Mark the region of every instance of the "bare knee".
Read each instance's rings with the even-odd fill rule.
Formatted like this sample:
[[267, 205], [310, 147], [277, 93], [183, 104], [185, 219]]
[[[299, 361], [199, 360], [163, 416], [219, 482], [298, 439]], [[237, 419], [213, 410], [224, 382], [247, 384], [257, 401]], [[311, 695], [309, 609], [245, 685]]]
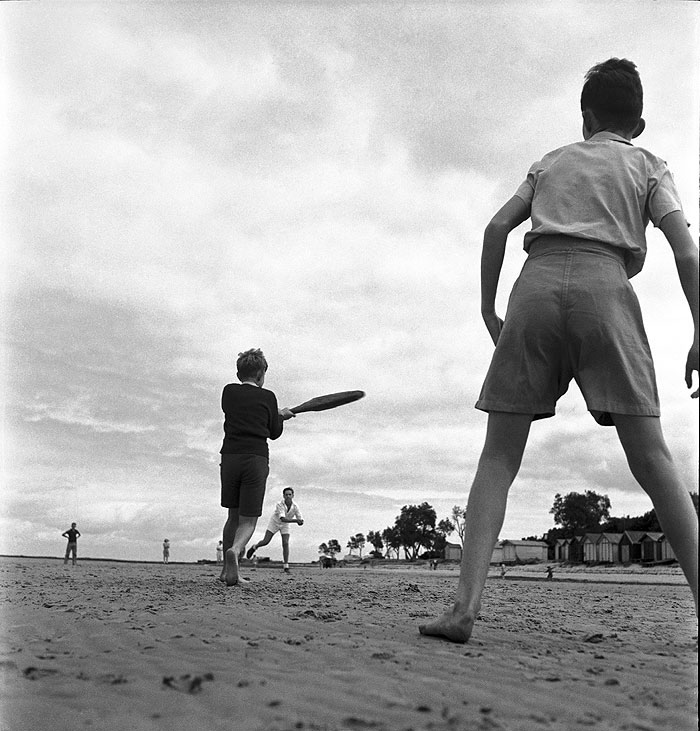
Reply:
[[669, 470], [675, 469], [673, 458], [665, 445], [660, 445], [653, 449], [647, 449], [641, 450], [635, 449], [626, 451], [627, 461], [634, 477], [643, 485], [650, 483], [658, 482], [661, 476], [668, 473]]

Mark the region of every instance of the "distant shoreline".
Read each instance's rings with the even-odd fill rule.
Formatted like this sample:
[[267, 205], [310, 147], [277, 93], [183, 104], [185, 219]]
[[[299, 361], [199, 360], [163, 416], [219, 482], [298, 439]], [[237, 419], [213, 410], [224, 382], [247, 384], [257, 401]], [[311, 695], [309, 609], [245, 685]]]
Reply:
[[[626, 566], [610, 565], [587, 566], [583, 565], [566, 565], [544, 562], [536, 564], [506, 566], [506, 576], [500, 577], [500, 566], [494, 565], [490, 566], [489, 581], [546, 581], [546, 567], [551, 565], [555, 571], [551, 582], [654, 585], [677, 586], [686, 584], [685, 579], [678, 565], [654, 566], [646, 567], [634, 564]], [[354, 563], [340, 567], [322, 570], [350, 574], [375, 573], [425, 575], [448, 579], [456, 579], [459, 571], [459, 562], [442, 563], [437, 570], [431, 570], [427, 562], [411, 563], [391, 560], [384, 562], [379, 561], [372, 564]], [[186, 567], [220, 569], [216, 561], [203, 559], [191, 562], [171, 561], [164, 565], [163, 561], [110, 558], [79, 557], [78, 564], [108, 563], [135, 566]], [[63, 556], [36, 556], [0, 554], [0, 559], [38, 561], [63, 563]], [[245, 571], [268, 570], [279, 570], [282, 566], [282, 561], [268, 560], [254, 565], [246, 560], [242, 565]], [[317, 571], [321, 570], [318, 563], [290, 563], [292, 569]]]

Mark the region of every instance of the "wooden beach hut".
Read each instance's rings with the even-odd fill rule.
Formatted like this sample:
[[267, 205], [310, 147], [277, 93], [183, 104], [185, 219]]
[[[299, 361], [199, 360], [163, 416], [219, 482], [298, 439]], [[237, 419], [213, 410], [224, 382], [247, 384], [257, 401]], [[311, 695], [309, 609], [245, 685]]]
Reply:
[[574, 536], [569, 539], [568, 556], [568, 561], [571, 563], [583, 563], [583, 542], [584, 536]]
[[555, 540], [554, 549], [554, 560], [560, 562], [569, 562], [569, 548], [571, 540], [570, 538], [559, 538]]
[[596, 546], [597, 561], [603, 563], [620, 563], [620, 544], [623, 537], [623, 533], [608, 533], [601, 533]]
[[509, 540], [504, 540], [501, 544], [503, 551], [503, 563], [523, 563], [541, 561], [546, 562], [548, 559], [548, 544], [543, 541]]
[[444, 550], [444, 560], [455, 560], [460, 561], [462, 557], [462, 545], [459, 543], [446, 542]]
[[620, 543], [620, 562], [624, 564], [641, 561], [641, 540], [645, 533], [644, 531], [624, 531]]
[[600, 534], [596, 533], [587, 533], [581, 538], [582, 554], [582, 562], [587, 563], [594, 563], [598, 561], [597, 546]]
[[659, 544], [659, 540], [663, 534], [658, 532], [646, 532], [640, 540], [641, 550], [641, 562], [653, 562], [661, 560], [661, 550]]
[[657, 532], [646, 532], [640, 540], [641, 550], [641, 561], [647, 563], [667, 561], [672, 561], [676, 558], [666, 537], [663, 533]]

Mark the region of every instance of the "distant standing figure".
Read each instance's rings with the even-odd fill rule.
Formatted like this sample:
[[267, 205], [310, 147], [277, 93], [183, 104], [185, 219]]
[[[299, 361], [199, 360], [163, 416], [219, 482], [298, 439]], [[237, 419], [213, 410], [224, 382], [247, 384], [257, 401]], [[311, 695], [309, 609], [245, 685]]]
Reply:
[[76, 522], [73, 522], [70, 529], [66, 530], [62, 535], [68, 539], [64, 561], [64, 565], [68, 563], [69, 556], [72, 554], [72, 564], [75, 565], [77, 560], [77, 538], [81, 535], [76, 526]]
[[170, 541], [166, 538], [163, 542], [163, 563], [167, 564], [169, 562], [170, 548]]
[[259, 547], [269, 544], [274, 534], [279, 531], [282, 539], [283, 555], [283, 567], [285, 573], [290, 573], [289, 564], [289, 551], [290, 523], [296, 523], [301, 526], [304, 522], [298, 507], [293, 501], [294, 491], [290, 486], [283, 489], [283, 500], [278, 503], [268, 525], [264, 538], [249, 548], [246, 555], [249, 560]]
[[547, 576], [547, 580], [551, 580], [553, 577], [553, 570], [552, 566], [548, 566], [546, 570]]
[[223, 541], [219, 540], [218, 544], [216, 547], [216, 560], [218, 565], [224, 564], [223, 563]]
[[500, 566], [500, 576], [501, 578], [505, 578], [506, 574], [506, 569], [505, 564], [501, 563]]

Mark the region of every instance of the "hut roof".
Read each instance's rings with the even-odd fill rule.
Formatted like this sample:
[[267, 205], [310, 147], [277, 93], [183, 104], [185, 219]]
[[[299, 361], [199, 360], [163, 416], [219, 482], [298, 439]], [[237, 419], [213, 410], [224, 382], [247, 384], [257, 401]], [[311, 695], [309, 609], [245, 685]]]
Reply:
[[600, 540], [604, 537], [611, 543], [619, 544], [622, 539], [623, 535], [622, 533], [614, 533], [602, 532]]
[[526, 546], [531, 546], [548, 547], [547, 543], [543, 541], [514, 540], [507, 539], [501, 542], [503, 546], [507, 544], [511, 545]]

